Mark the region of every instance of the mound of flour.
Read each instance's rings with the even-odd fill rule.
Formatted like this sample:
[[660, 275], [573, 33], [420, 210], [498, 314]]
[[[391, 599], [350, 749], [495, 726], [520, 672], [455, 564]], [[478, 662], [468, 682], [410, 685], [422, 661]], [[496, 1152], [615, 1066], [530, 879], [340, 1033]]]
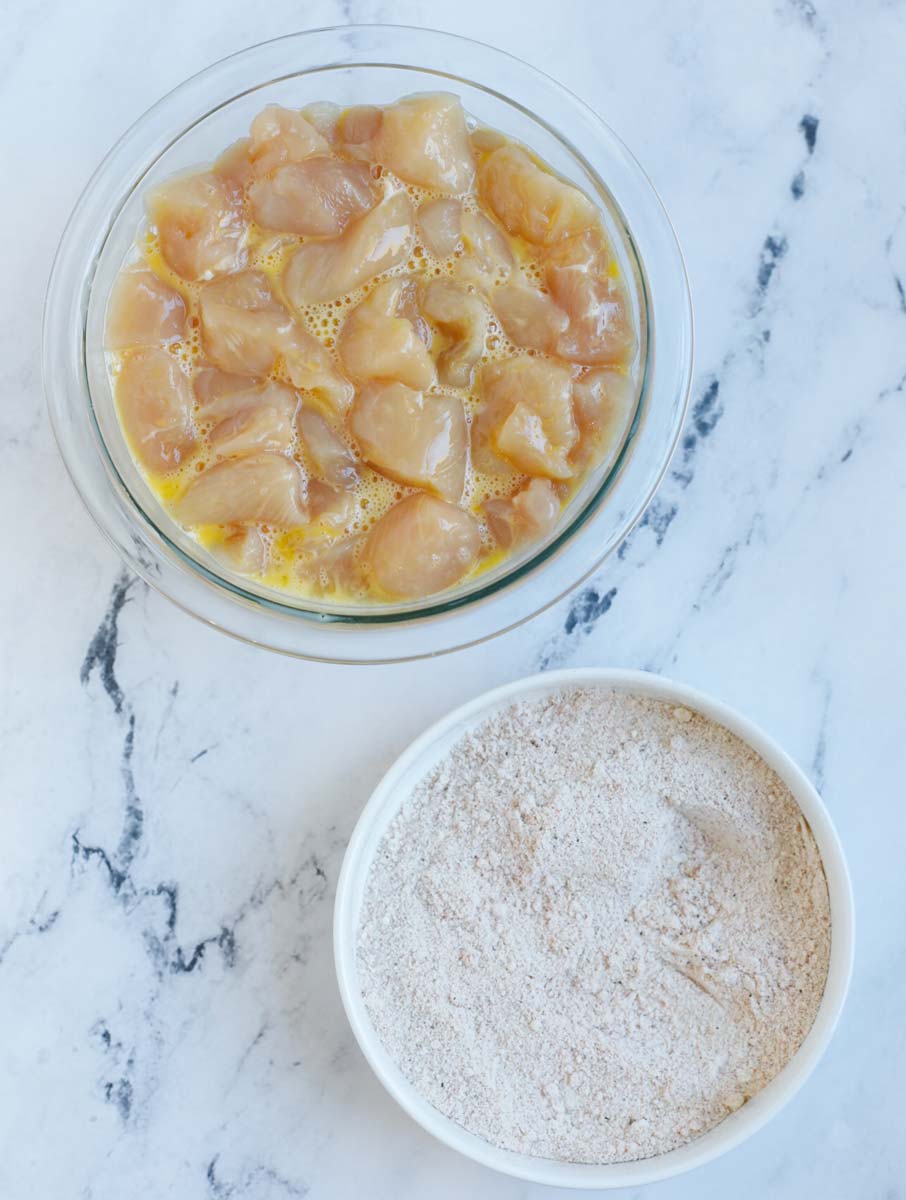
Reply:
[[382, 839], [368, 879], [356, 955], [366, 1004], [380, 1038], [409, 1081], [442, 1113], [501, 1148], [573, 1162], [607, 1163], [653, 1156], [698, 1137], [764, 1087], [793, 1055], [813, 1022], [826, 979], [830, 945], [828, 892], [814, 838], [789, 791], [758, 756], [727, 730], [693, 713], [658, 702], [590, 689], [572, 689], [542, 700], [517, 704], [465, 736], [415, 790]]

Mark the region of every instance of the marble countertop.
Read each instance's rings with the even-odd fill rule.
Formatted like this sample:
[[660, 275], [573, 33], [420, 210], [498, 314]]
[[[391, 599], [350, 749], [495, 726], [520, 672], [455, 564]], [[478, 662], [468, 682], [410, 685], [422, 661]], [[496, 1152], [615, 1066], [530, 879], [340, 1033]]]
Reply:
[[0, 239], [6, 276], [0, 324], [0, 479], [9, 541], [2, 595], [2, 756], [5, 802], [0, 830], [0, 1196], [5, 1200], [111, 1200], [134, 1196], [224, 1200], [530, 1198], [555, 1194], [489, 1173], [430, 1140], [387, 1099], [353, 1042], [336, 993], [329, 936], [332, 898], [344, 846], [359, 810], [384, 768], [425, 724], [482, 690], [547, 666], [602, 664], [656, 669], [714, 692], [764, 725], [810, 773], [829, 805], [849, 855], [857, 901], [858, 941], [853, 989], [839, 1032], [817, 1072], [784, 1113], [745, 1146], [695, 1174], [632, 1195], [667, 1199], [893, 1200], [906, 1194], [902, 1091], [906, 997], [904, 748], [906, 441], [906, 82], [906, 4], [820, 0], [607, 4], [464, 0], [430, 14], [432, 23], [503, 46], [565, 82], [601, 112], [635, 151], [663, 196], [687, 256], [697, 315], [697, 365], [688, 435], [645, 522], [584, 590], [491, 646], [401, 668], [334, 668], [268, 656], [200, 626], [124, 572], [77, 502], [52, 441], [41, 394], [39, 347], [43, 291], [60, 229], [90, 172], [119, 134], [166, 89], [227, 52], [303, 26], [381, 20], [420, 24], [426, 7], [412, 0], [319, 0], [122, 7], [112, 0], [11, 0], [0, 16], [0, 99], [5, 185], [0, 193]]

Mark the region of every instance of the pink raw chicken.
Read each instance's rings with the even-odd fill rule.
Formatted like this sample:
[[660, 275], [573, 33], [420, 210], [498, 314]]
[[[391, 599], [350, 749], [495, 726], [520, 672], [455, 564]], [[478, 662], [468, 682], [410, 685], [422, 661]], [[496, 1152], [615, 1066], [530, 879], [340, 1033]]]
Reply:
[[560, 513], [560, 501], [550, 480], [534, 478], [512, 497], [493, 499], [485, 502], [483, 509], [490, 531], [501, 548], [508, 549], [525, 542], [539, 540], [547, 535], [555, 526]]
[[297, 322], [273, 294], [266, 276], [262, 272], [248, 271], [208, 284], [202, 289], [199, 300], [204, 348], [208, 358], [224, 372], [261, 376], [272, 370], [279, 355], [283, 356], [289, 377], [294, 386], [312, 391], [331, 411], [342, 412], [348, 407], [353, 395], [352, 386], [337, 371], [327, 350], [307, 329]]
[[113, 287], [108, 305], [106, 332], [106, 347], [111, 350], [153, 346], [182, 338], [185, 330], [186, 306], [181, 295], [162, 281], [152, 270], [141, 264], [121, 271]]
[[360, 105], [346, 109], [337, 120], [337, 138], [348, 145], [360, 145], [371, 142], [376, 136], [382, 123], [382, 112], [379, 107], [368, 105]]
[[462, 232], [462, 206], [458, 200], [447, 198], [439, 198], [423, 202], [417, 212], [417, 223], [419, 235], [425, 247], [438, 259], [445, 259], [452, 255], [461, 244]]
[[414, 324], [399, 313], [409, 282], [402, 278], [394, 278], [381, 284], [348, 315], [338, 341], [338, 350], [343, 366], [352, 379], [362, 381], [372, 379], [396, 380], [416, 390], [427, 389], [435, 383], [436, 375], [434, 363]]
[[473, 369], [483, 353], [489, 317], [487, 309], [478, 295], [450, 280], [436, 278], [423, 285], [420, 296], [422, 313], [448, 338], [449, 343], [437, 356], [438, 376], [442, 384], [452, 387], [465, 388], [471, 385]]
[[267, 277], [260, 271], [248, 271], [208, 283], [200, 292], [199, 303], [204, 348], [209, 360], [224, 371], [240, 374], [265, 375], [272, 369], [278, 355], [293, 338], [294, 322], [290, 314], [273, 296]]
[[214, 164], [213, 170], [241, 200], [238, 194], [250, 184], [254, 177], [254, 173], [249, 155], [250, 142], [249, 138], [242, 138], [231, 144], [219, 157]]
[[192, 384], [196, 399], [202, 411], [203, 416], [209, 416], [205, 411], [206, 406], [211, 405], [235, 393], [249, 390], [259, 386], [261, 382], [246, 375], [232, 374], [210, 366], [202, 366], [193, 377]]
[[[245, 409], [257, 407], [277, 408], [292, 422], [301, 401], [299, 394], [286, 384], [269, 380], [259, 381], [247, 377], [228, 375], [209, 368], [194, 379], [199, 416], [204, 420], [219, 421], [232, 416]], [[208, 373], [220, 377], [219, 381], [213, 380], [199, 388], [201, 377]]]
[[259, 529], [250, 526], [233, 531], [220, 543], [210, 548], [212, 554], [238, 573], [246, 575], [261, 575], [267, 566], [268, 548], [266, 538]]
[[338, 134], [337, 126], [342, 112], [341, 106], [329, 101], [322, 101], [308, 104], [300, 110], [300, 114], [326, 141], [331, 143], [337, 140]]
[[191, 420], [192, 394], [189, 382], [173, 355], [161, 349], [145, 349], [125, 357], [115, 384], [115, 392], [120, 421], [137, 459], [149, 472], [162, 473], [175, 469], [192, 453], [195, 443]]
[[309, 514], [311, 522], [319, 522], [327, 534], [334, 534], [345, 531], [353, 522], [359, 510], [355, 496], [350, 492], [341, 488], [334, 487], [321, 480], [316, 479], [309, 482]]
[[299, 400], [291, 390], [280, 384], [270, 383], [257, 392], [235, 393], [220, 403], [222, 407], [230, 405], [234, 410], [222, 418], [210, 432], [210, 444], [219, 457], [235, 456], [263, 451], [289, 451], [295, 438], [293, 420]]
[[154, 190], [148, 198], [147, 205], [151, 223], [157, 229], [161, 252], [168, 265], [181, 277], [188, 280], [208, 279], [217, 274], [237, 271], [245, 264], [245, 240], [246, 228], [237, 196], [225, 180], [213, 171], [175, 178]]
[[276, 528], [293, 528], [305, 524], [308, 515], [305, 500], [305, 479], [294, 460], [277, 453], [262, 453], [246, 457], [226, 459], [208, 468], [192, 480], [176, 506], [177, 515], [185, 524], [264, 524]]
[[340, 160], [317, 154], [301, 162], [291, 162], [280, 166], [267, 176], [254, 182], [249, 189], [250, 208], [253, 218], [262, 228], [306, 236], [333, 236], [341, 234], [351, 220], [362, 215], [375, 205], [377, 197], [375, 187], [368, 166], [362, 162]]
[[610, 272], [608, 249], [602, 233], [595, 229], [567, 239], [550, 248], [544, 256], [547, 283], [554, 300], [567, 314], [570, 324], [557, 340], [556, 355], [570, 361], [587, 364], [618, 364], [628, 361], [635, 349], [635, 333], [630, 319], [624, 290]]
[[271, 104], [253, 119], [250, 132], [249, 154], [254, 174], [260, 178], [282, 164], [300, 162], [314, 154], [326, 152], [329, 147], [327, 141], [300, 112]]
[[537, 289], [514, 283], [498, 288], [493, 294], [492, 300], [495, 312], [507, 336], [516, 346], [551, 354], [555, 353], [559, 337], [567, 328], [569, 321], [565, 313], [548, 296]]
[[598, 213], [591, 201], [579, 190], [539, 167], [522, 148], [514, 145], [505, 145], [493, 152], [481, 166], [478, 179], [479, 191], [483, 201], [499, 219], [509, 233], [520, 236], [537, 245], [549, 245], [565, 237], [582, 232], [598, 220]]
[[213, 368], [205, 368], [193, 380], [199, 416], [202, 420], [215, 422], [222, 421], [246, 409], [265, 406], [281, 409], [292, 421], [300, 401], [298, 394], [285, 384], [269, 381], [260, 381], [246, 377], [222, 373]]
[[425, 395], [397, 383], [371, 383], [360, 389], [349, 417], [350, 429], [363, 456], [381, 473], [403, 484], [429, 489], [450, 500], [457, 500], [462, 496], [467, 460], [468, 434], [462, 402], [458, 398], [447, 395]]
[[366, 569], [374, 586], [387, 597], [410, 599], [438, 592], [458, 582], [475, 565], [480, 549], [480, 535], [477, 523], [472, 516], [456, 506], [424, 493], [415, 493], [399, 502], [377, 522], [368, 536], [363, 554]]
[[334, 489], [352, 490], [359, 481], [359, 472], [355, 456], [320, 413], [302, 406], [295, 417], [306, 464], [313, 473]]
[[495, 471], [494, 456], [501, 458], [523, 473], [557, 480], [569, 478], [573, 472], [568, 458], [579, 436], [572, 410], [571, 390], [572, 376], [570, 369], [563, 364], [527, 357], [517, 357], [485, 366], [481, 374], [482, 408], [473, 427], [473, 455], [480, 470]]
[[332, 240], [305, 244], [294, 253], [287, 266], [283, 281], [286, 294], [291, 303], [298, 307], [330, 301], [360, 286], [378, 274], [404, 261], [411, 249], [413, 240], [413, 214], [411, 202], [405, 192], [400, 191], [392, 194], [368, 213], [350, 224], [343, 235]]
[[618, 449], [629, 424], [636, 395], [636, 385], [631, 376], [604, 367], [590, 371], [573, 384], [573, 410], [581, 437], [570, 457], [577, 471], [585, 469], [593, 463], [602, 461]]
[[461, 221], [462, 239], [466, 254], [457, 264], [457, 275], [464, 281], [486, 289], [508, 278], [515, 266], [515, 259], [505, 234], [483, 213], [464, 210]]
[[349, 537], [332, 542], [325, 546], [318, 546], [315, 551], [305, 554], [298, 560], [296, 568], [299, 578], [310, 585], [317, 595], [353, 594], [362, 589], [362, 569], [357, 552], [363, 540], [358, 537]]
[[474, 182], [475, 167], [463, 110], [457, 96], [442, 93], [410, 96], [384, 109], [381, 125], [372, 142], [372, 152], [375, 158], [401, 179], [434, 190], [455, 194], [467, 192]]

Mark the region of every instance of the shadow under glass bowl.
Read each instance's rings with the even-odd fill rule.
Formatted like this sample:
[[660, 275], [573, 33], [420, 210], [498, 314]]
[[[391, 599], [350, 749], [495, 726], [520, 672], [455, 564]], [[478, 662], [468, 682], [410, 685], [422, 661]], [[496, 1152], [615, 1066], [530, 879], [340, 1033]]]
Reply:
[[[90, 180], [64, 232], [49, 284], [44, 325], [44, 379], [52, 423], [65, 464], [87, 509], [131, 569], [187, 612], [242, 640], [300, 657], [337, 662], [390, 662], [430, 656], [482, 641], [521, 623], [555, 602], [593, 572], [639, 519], [666, 469], [685, 416], [692, 365], [692, 309], [682, 255], [661, 201], [635, 159], [595, 113], [552, 79], [507, 54], [469, 39], [423, 29], [371, 25], [307, 31], [249, 48], [200, 72], [159, 101], [117, 143]], [[115, 411], [103, 351], [104, 314], [112, 282], [135, 242], [147, 188], [180, 170], [209, 162], [246, 131], [255, 114], [271, 102], [297, 108], [317, 100], [385, 104], [413, 91], [457, 92], [470, 116], [526, 144], [598, 202], [625, 281], [640, 333], [636, 411], [617, 455], [581, 483], [550, 538], [437, 596], [397, 604], [338, 605], [290, 595], [229, 571], [172, 520], [142, 477], [125, 444]]]

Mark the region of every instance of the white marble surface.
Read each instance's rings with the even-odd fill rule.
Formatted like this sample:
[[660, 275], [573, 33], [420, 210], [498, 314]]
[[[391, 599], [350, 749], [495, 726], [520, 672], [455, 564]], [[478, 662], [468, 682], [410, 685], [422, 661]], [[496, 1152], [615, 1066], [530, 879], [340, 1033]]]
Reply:
[[765, 724], [822, 787], [849, 854], [858, 904], [858, 949], [851, 998], [837, 1037], [815, 1076], [781, 1117], [743, 1148], [689, 1177], [634, 1194], [676, 1200], [755, 1197], [894, 1200], [906, 1194], [902, 1091], [906, 994], [903, 640], [906, 399], [905, 5], [877, 0], [678, 4], [462, 0], [430, 12], [430, 22], [502, 45], [569, 84], [620, 131], [660, 188], [687, 254], [697, 311], [697, 369], [688, 438], [645, 523], [584, 593], [487, 648], [409, 667], [363, 670], [314, 666], [265, 655], [206, 630], [125, 575], [78, 505], [53, 446], [40, 392], [39, 339], [44, 285], [60, 228], [88, 175], [114, 139], [162, 92], [227, 51], [301, 27], [357, 20], [425, 21], [427, 8], [414, 0], [122, 5], [110, 0], [9, 0], [0, 13], [2, 319], [0, 323], [0, 469], [7, 547], [2, 595], [2, 832], [0, 858], [0, 1198], [111, 1200], [135, 1196], [225, 1200], [366, 1197], [382, 1200], [543, 1197], [555, 1194], [492, 1175], [435, 1144], [387, 1101], [352, 1041], [336, 995], [328, 933], [337, 868], [354, 819], [383, 768], [426, 723], [474, 693], [547, 665], [612, 664], [659, 669], [715, 692]]

